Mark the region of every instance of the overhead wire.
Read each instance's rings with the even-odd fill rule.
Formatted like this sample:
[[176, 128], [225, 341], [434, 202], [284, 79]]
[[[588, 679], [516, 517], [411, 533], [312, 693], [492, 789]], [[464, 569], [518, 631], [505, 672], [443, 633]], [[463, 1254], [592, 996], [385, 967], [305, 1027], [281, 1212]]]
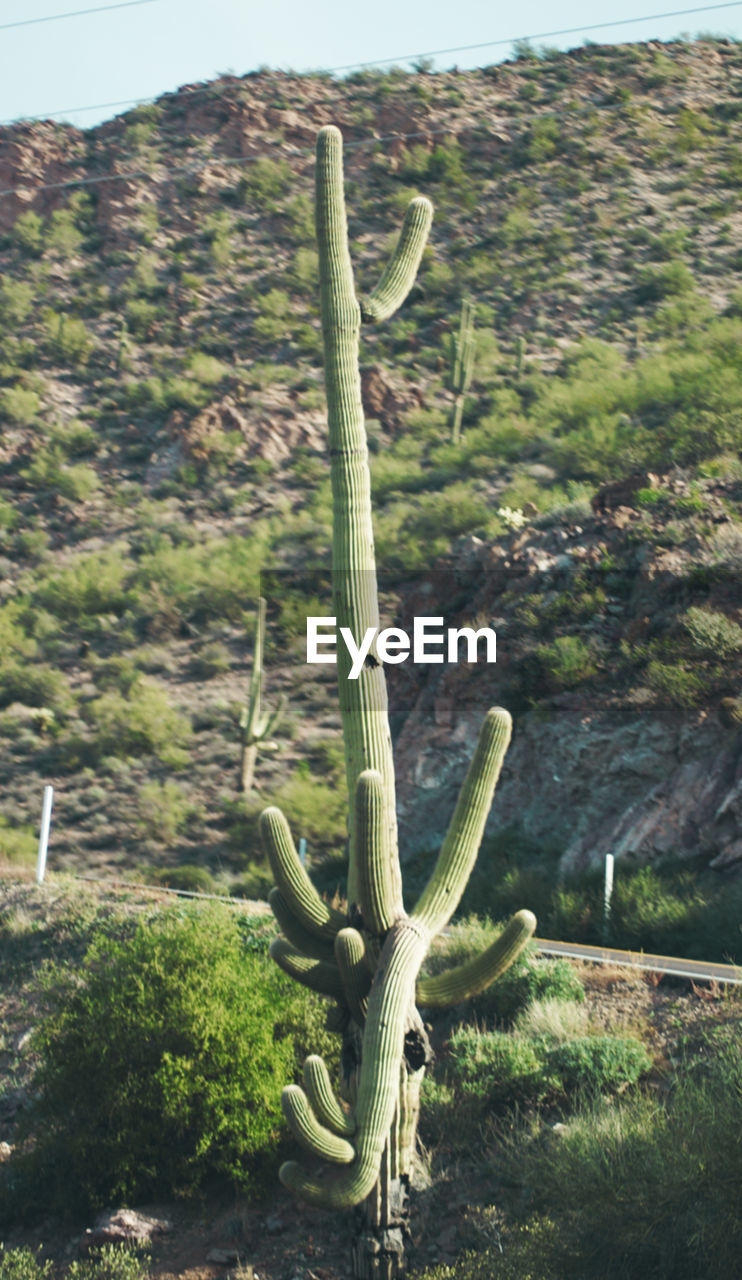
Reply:
[[54, 14], [0, 24], [0, 30], [8, 30], [33, 25], [37, 25], [72, 18], [134, 7], [158, 2], [158, 0], [120, 0], [122, 2], [104, 6], [99, 6], [80, 10]]
[[[330, 68], [314, 68], [296, 75], [332, 75], [342, 71], [357, 70], [451, 54], [529, 43], [533, 41], [639, 23], [742, 7], [742, 0], [731, 2], [700, 6], [635, 17], [573, 27], [546, 32], [529, 34], [443, 49], [344, 64]], [[33, 115], [9, 118], [0, 121], [0, 126], [41, 121], [54, 117], [119, 107], [130, 107], [152, 104], [157, 98], [174, 95], [177, 89], [143, 97], [51, 110]], [[191, 97], [198, 93], [214, 96], [232, 86], [228, 85], [222, 90], [208, 86], [192, 92]], [[129, 3], [151, 3], [155, 0], [129, 0]]]

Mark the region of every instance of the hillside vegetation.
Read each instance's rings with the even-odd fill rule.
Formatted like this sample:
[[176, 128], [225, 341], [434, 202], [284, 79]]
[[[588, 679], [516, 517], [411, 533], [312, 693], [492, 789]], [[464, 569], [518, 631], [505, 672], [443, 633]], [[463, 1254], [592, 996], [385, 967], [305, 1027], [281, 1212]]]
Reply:
[[[238, 718], [246, 693], [259, 569], [327, 568], [330, 511], [312, 210], [313, 138], [322, 122], [338, 122], [346, 137], [352, 248], [362, 278], [374, 272], [411, 191], [429, 193], [437, 206], [431, 247], [404, 315], [363, 345], [379, 560], [392, 586], [421, 575], [472, 537], [530, 575], [561, 538], [578, 572], [485, 594], [464, 581], [457, 608], [504, 618], [509, 629], [499, 694], [524, 726], [568, 696], [627, 717], [648, 706], [675, 723], [738, 725], [742, 618], [733, 585], [741, 557], [742, 229], [739, 212], [742, 50], [711, 38], [690, 44], [589, 47], [566, 54], [522, 50], [516, 61], [474, 72], [363, 72], [345, 79], [262, 72], [184, 88], [88, 132], [44, 122], [1, 131], [0, 440], [2, 606], [0, 610], [0, 846], [11, 859], [29, 858], [44, 781], [58, 787], [51, 863], [87, 871], [186, 866], [181, 883], [264, 889], [254, 841], [254, 803], [238, 797]], [[310, 587], [281, 588], [269, 602], [267, 701], [287, 693], [290, 708], [275, 732], [278, 750], [258, 758], [261, 797], [278, 798], [317, 856], [338, 852], [345, 834], [333, 682], [304, 666], [303, 629]], [[472, 299], [476, 355], [459, 444], [451, 443], [451, 340], [463, 299]], [[591, 512], [589, 502], [602, 485], [635, 477], [615, 518]], [[393, 726], [401, 738], [415, 700], [400, 681], [392, 686]], [[459, 672], [458, 701], [490, 698], [485, 680]], [[613, 574], [625, 566], [651, 585], [635, 599]], [[556, 831], [573, 822], [566, 800], [549, 800]], [[418, 829], [413, 788], [404, 801]], [[544, 777], [556, 773], [544, 742]]]

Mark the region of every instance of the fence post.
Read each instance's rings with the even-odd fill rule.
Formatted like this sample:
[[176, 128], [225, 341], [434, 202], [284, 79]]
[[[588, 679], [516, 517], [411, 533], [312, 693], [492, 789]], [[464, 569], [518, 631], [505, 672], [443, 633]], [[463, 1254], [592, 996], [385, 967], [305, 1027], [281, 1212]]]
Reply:
[[301, 837], [299, 841], [299, 850], [298, 850], [300, 862], [302, 866], [306, 865], [307, 842], [305, 837]]
[[42, 883], [45, 875], [47, 852], [53, 800], [53, 789], [52, 785], [46, 785], [44, 791], [40, 835], [38, 851], [37, 870], [36, 878], [38, 885]]
[[614, 865], [614, 855], [606, 853], [605, 862], [604, 896], [603, 911], [603, 942], [605, 943], [608, 939], [610, 927], [611, 902], [613, 887]]

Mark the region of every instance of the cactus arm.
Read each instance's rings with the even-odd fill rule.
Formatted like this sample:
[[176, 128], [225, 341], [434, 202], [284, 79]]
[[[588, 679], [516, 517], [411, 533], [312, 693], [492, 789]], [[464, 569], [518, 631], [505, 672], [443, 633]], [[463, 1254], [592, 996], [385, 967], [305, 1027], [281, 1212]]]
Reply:
[[356, 1118], [355, 1159], [348, 1167], [327, 1178], [313, 1178], [296, 1162], [285, 1162], [278, 1173], [285, 1186], [310, 1204], [333, 1209], [349, 1208], [361, 1202], [371, 1191], [378, 1175], [384, 1146], [393, 1118], [398, 1097], [400, 1064], [402, 1060], [408, 1016], [414, 1000], [415, 979], [429, 942], [429, 932], [419, 922], [407, 918], [394, 925], [385, 943], [372, 989], [364, 1032], [359, 1084], [354, 1114]]
[[417, 197], [409, 203], [398, 242], [378, 284], [369, 296], [361, 299], [361, 315], [364, 322], [381, 321], [392, 315], [404, 301], [414, 283], [431, 226], [434, 207], [426, 197]]
[[304, 955], [283, 938], [278, 937], [274, 939], [269, 948], [269, 954], [274, 961], [284, 972], [309, 989], [337, 1000], [344, 999], [343, 985], [336, 965]]
[[318, 1055], [310, 1055], [305, 1061], [303, 1071], [304, 1088], [315, 1115], [324, 1126], [340, 1136], [350, 1137], [355, 1133], [356, 1125], [352, 1113], [344, 1111], [336, 1098], [324, 1060]]
[[366, 947], [362, 934], [352, 927], [346, 927], [337, 934], [334, 944], [335, 957], [340, 975], [345, 999], [352, 1017], [359, 1026], [364, 1026], [367, 1013], [367, 999], [371, 984], [371, 976], [365, 958]]
[[283, 1089], [281, 1100], [282, 1109], [285, 1117], [296, 1138], [305, 1149], [314, 1155], [335, 1164], [350, 1164], [354, 1158], [355, 1152], [350, 1142], [321, 1125], [315, 1116], [306, 1095], [300, 1086], [291, 1084]]
[[375, 935], [382, 937], [397, 919], [404, 914], [401, 877], [396, 849], [391, 843], [393, 832], [387, 806], [388, 799], [380, 773], [368, 769], [359, 776], [355, 796], [355, 808], [357, 840], [364, 853], [358, 864], [358, 884], [359, 904], [365, 928]]
[[323, 939], [308, 930], [293, 912], [280, 890], [274, 887], [269, 893], [268, 900], [279, 927], [288, 941], [304, 955], [326, 962], [332, 963], [335, 958], [331, 939]]
[[492, 708], [487, 714], [481, 728], [475, 753], [460, 792], [453, 816], [432, 874], [415, 907], [413, 914], [434, 936], [450, 918], [460, 901], [477, 855], [504, 756], [510, 741], [512, 725], [509, 713], [501, 708]]
[[305, 1149], [313, 1156], [320, 1156], [321, 1160], [329, 1160], [332, 1165], [350, 1165], [355, 1153], [351, 1144], [319, 1123], [302, 1088], [297, 1084], [287, 1084], [281, 1095], [281, 1108], [290, 1129]]
[[439, 975], [418, 979], [416, 986], [416, 1003], [427, 1008], [447, 1008], [483, 991], [514, 962], [527, 944], [536, 927], [536, 918], [529, 910], [521, 910], [514, 916], [500, 936], [480, 955]]
[[331, 945], [333, 937], [346, 923], [345, 917], [338, 911], [328, 906], [321, 898], [300, 860], [294, 844], [288, 822], [278, 807], [270, 807], [261, 813], [259, 825], [261, 840], [270, 864], [278, 890], [291, 913], [307, 932]]
[[265, 717], [261, 723], [261, 729], [260, 734], [261, 738], [268, 737], [273, 733], [281, 719], [287, 704], [287, 695], [281, 695], [274, 711]]

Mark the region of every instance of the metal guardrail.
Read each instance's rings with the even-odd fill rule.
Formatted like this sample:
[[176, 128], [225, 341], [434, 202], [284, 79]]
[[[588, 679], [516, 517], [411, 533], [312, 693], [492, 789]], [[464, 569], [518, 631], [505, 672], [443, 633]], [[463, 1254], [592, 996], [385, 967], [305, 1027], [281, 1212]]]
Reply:
[[642, 952], [636, 952], [534, 938], [534, 943], [541, 954], [579, 959], [595, 963], [616, 964], [658, 973], [665, 973], [696, 980], [724, 982], [730, 984], [742, 984], [742, 969], [731, 965], [683, 958], [669, 957]]
[[[620, 965], [651, 972], [667, 974], [699, 981], [714, 981], [732, 985], [742, 985], [742, 968], [727, 964], [623, 950], [602, 946], [570, 943], [534, 937], [533, 942], [540, 954], [583, 960], [591, 963]], [[126, 890], [137, 890], [155, 894], [163, 894], [192, 899], [219, 901], [240, 908], [250, 906], [253, 910], [260, 905], [266, 915], [271, 913], [268, 904], [249, 899], [241, 899], [222, 895], [176, 889], [164, 885], [150, 884], [114, 878], [110, 879], [73, 873], [71, 879]]]

